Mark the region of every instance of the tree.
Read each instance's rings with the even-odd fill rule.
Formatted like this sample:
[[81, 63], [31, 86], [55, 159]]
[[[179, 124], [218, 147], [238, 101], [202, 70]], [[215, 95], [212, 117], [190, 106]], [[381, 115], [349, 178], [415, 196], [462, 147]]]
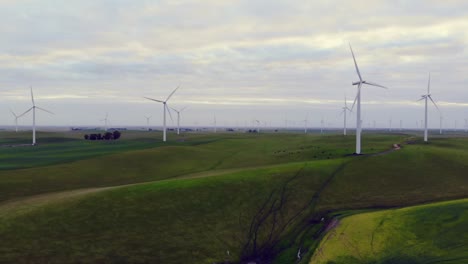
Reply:
[[104, 140], [110, 140], [114, 139], [113, 135], [114, 134], [110, 132], [106, 132], [103, 137]]
[[88, 140], [89, 139], [89, 135], [87, 134], [85, 134], [84, 137], [85, 140]]
[[121, 134], [120, 132], [116, 130], [116, 131], [113, 132], [113, 139], [116, 140], [120, 138]]

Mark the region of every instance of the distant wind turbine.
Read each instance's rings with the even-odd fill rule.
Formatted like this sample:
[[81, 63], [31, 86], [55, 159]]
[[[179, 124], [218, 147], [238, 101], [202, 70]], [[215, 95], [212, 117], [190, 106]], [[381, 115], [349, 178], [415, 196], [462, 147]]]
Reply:
[[217, 131], [217, 125], [216, 116], [214, 113], [214, 118], [213, 122], [214, 128], [214, 133], [218, 132]]
[[258, 120], [254, 120], [254, 121], [257, 125], [257, 133], [260, 133], [260, 121]]
[[357, 75], [358, 75], [359, 79], [359, 81], [351, 83], [353, 84], [351, 85], [356, 85], [358, 86], [357, 93], [355, 100], [351, 109], [355, 108], [354, 107], [354, 103], [355, 105], [357, 101], [357, 107], [356, 116], [357, 114], [356, 123], [356, 154], [361, 154], [361, 128], [362, 130], [361, 121], [361, 88], [362, 84], [365, 84], [382, 88], [387, 89], [389, 89], [387, 87], [374, 83], [363, 80], [358, 67], [353, 51], [351, 45], [349, 45], [352, 55]]
[[164, 104], [163, 105], [163, 142], [166, 142], [166, 109], [172, 121], [172, 116], [169, 109], [167, 105], [167, 103], [169, 100], [177, 90], [179, 87], [179, 86], [175, 89], [174, 89], [172, 93], [168, 96], [166, 100], [163, 101], [154, 99], [147, 97], [143, 97], [145, 98], [149, 100], [150, 100]]
[[425, 100], [425, 111], [424, 130], [424, 142], [427, 142], [428, 140], [428, 99], [432, 100], [431, 101], [440, 113], [440, 111], [438, 107], [432, 98], [430, 92], [430, 79], [431, 81], [430, 74], [429, 73], [427, 92], [427, 94], [421, 96], [421, 98], [417, 101]]
[[32, 87], [30, 87], [32, 104], [32, 107], [30, 108], [22, 114], [18, 116], [18, 118], [21, 117], [26, 114], [32, 110], [33, 116], [33, 122], [32, 141], [32, 145], [36, 145], [36, 122], [35, 118], [36, 114], [36, 108], [45, 112], [52, 114], [55, 114], [43, 108], [36, 106], [35, 104]]
[[182, 109], [178, 110], [174, 108], [171, 107], [171, 109], [175, 111], [177, 114], [177, 135], [181, 134], [180, 133], [180, 113], [186, 109], [188, 107], [183, 107]]
[[322, 116], [321, 123], [320, 133], [323, 134], [324, 122], [324, 120]]
[[304, 124], [304, 133], [307, 134], [308, 126], [308, 115], [305, 116], [307, 117], [303, 120]]
[[109, 130], [108, 129], [108, 113], [106, 112], [105, 118], [100, 120], [100, 121], [104, 121], [105, 125], [105, 131]]
[[351, 110], [347, 105], [347, 100], [345, 95], [344, 106], [343, 105], [341, 113], [344, 117], [344, 126], [343, 135], [347, 136], [347, 111], [351, 112]]
[[149, 122], [151, 118], [151, 116], [143, 116], [146, 118], [147, 122], [147, 130], [150, 131]]
[[440, 115], [440, 132], [439, 130], [440, 134], [442, 134], [443, 119], [443, 117], [444, 116]]
[[15, 117], [15, 132], [18, 132], [18, 120], [19, 116], [10, 109], [11, 114]]

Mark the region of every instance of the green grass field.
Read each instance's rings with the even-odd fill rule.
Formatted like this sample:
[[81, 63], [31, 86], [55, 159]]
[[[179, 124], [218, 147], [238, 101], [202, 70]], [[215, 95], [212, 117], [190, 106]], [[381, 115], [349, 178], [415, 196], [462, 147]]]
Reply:
[[336, 228], [327, 234], [318, 248], [310, 263], [347, 263], [468, 263], [468, 257], [468, 209], [468, 199], [458, 200], [411, 207], [358, 214], [346, 217], [340, 220]]
[[[123, 132], [121, 140], [113, 142], [84, 142], [80, 133], [41, 133], [38, 146], [0, 148], [0, 256], [0, 263], [201, 263], [245, 262], [255, 260], [260, 263], [295, 263], [300, 248], [304, 263], [311, 257], [321, 238], [333, 212], [406, 206], [430, 202], [468, 197], [468, 178], [465, 173], [468, 162], [468, 138], [436, 138], [429, 145], [413, 139], [413, 135], [397, 134], [365, 134], [363, 143], [364, 156], [350, 156], [354, 149], [354, 136], [281, 133], [250, 134], [218, 133], [170, 135], [169, 142], [162, 144], [159, 133], [137, 132]], [[17, 139], [14, 132], [0, 134], [2, 145], [20, 144], [29, 135], [21, 134]], [[400, 151], [387, 152], [394, 143], [406, 143]]]

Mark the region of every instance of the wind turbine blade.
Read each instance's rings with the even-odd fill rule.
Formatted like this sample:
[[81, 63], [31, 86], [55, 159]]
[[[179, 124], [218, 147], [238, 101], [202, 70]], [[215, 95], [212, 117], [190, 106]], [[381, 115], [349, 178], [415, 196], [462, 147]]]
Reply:
[[386, 89], [389, 89], [387, 87], [374, 83], [366, 81], [364, 83], [369, 85], [378, 87]]
[[32, 86], [30, 86], [31, 96], [32, 101], [33, 105], [34, 107], [35, 105], [35, 103], [33, 93]]
[[358, 87], [358, 93], [357, 93], [354, 101], [350, 111], [352, 112], [356, 103], [358, 97], [360, 92], [360, 89], [359, 89], [361, 86], [361, 82]]
[[158, 102], [163, 103], [165, 102], [163, 101], [154, 99], [146, 97], [143, 97], [146, 99]]
[[352, 48], [350, 42], [349, 45], [353, 58], [357, 74], [358, 74], [360, 81], [362, 81], [362, 78], [357, 64]]
[[428, 95], [428, 97], [432, 102], [439, 112], [440, 112], [440, 109], [439, 108], [430, 95]]
[[176, 109], [172, 107], [168, 107], [177, 113], [181, 112]]
[[9, 110], [15, 118], [19, 118], [18, 117], [10, 108]]
[[30, 108], [26, 111], [20, 115], [19, 114], [18, 118], [21, 117], [29, 112], [34, 108], [32, 107]]
[[423, 97], [416, 101], [416, 102], [420, 101], [426, 98], [425, 96], [421, 96]]
[[54, 113], [50, 111], [43, 108], [39, 107], [36, 106], [36, 108], [48, 113], [53, 114], [54, 114]]
[[173, 123], [172, 113], [171, 115], [170, 107], [166, 106], [168, 105], [166, 103], [165, 106], [167, 110], [167, 111], [169, 114], [171, 120]]
[[167, 102], [172, 96], [176, 91], [178, 89], [179, 89], [180, 86], [178, 86], [167, 98], [165, 102]]
[[188, 108], [186, 105], [184, 108], [183, 106], [182, 110], [181, 108], [179, 112], [181, 112]]

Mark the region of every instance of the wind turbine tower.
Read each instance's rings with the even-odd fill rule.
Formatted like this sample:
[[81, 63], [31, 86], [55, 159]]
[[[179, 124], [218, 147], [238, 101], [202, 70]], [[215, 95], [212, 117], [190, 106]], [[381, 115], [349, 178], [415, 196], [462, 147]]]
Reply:
[[344, 124], [343, 135], [346, 136], [347, 134], [347, 111], [351, 112], [351, 110], [347, 105], [347, 100], [345, 95], [344, 106], [343, 105], [342, 110], [341, 114], [343, 114], [344, 118]]
[[149, 120], [150, 122], [151, 116], [145, 116], [145, 117], [147, 121], [147, 130], [150, 131]]
[[143, 97], [149, 100], [150, 100], [164, 104], [163, 105], [163, 142], [166, 142], [166, 129], [167, 131], [166, 122], [166, 109], [168, 113], [169, 112], [170, 117], [172, 120], [172, 117], [169, 109], [167, 105], [167, 103], [172, 96], [177, 90], [180, 87], [178, 86], [167, 98], [165, 101], [158, 100], [146, 97]]
[[108, 114], [106, 111], [106, 115], [104, 119], [103, 119], [99, 121], [104, 121], [105, 125], [105, 131], [109, 130], [108, 129]]
[[358, 86], [357, 93], [355, 100], [351, 109], [353, 109], [355, 104], [357, 103], [356, 120], [356, 154], [361, 154], [361, 132], [362, 128], [361, 115], [361, 87], [364, 83], [365, 84], [382, 88], [387, 89], [389, 89], [387, 87], [374, 83], [363, 80], [358, 67], [353, 51], [351, 45], [349, 45], [352, 55], [357, 75], [358, 75], [359, 79], [359, 81], [351, 83], [353, 84], [351, 85], [356, 85]]
[[14, 117], [15, 119], [15, 132], [18, 132], [18, 120], [19, 116], [10, 109], [10, 111]]
[[428, 99], [432, 100], [431, 101], [440, 113], [440, 111], [438, 107], [432, 98], [430, 92], [430, 79], [431, 81], [430, 74], [429, 73], [427, 92], [427, 94], [421, 96], [421, 97], [422, 98], [417, 101], [424, 100], [425, 100], [425, 110], [424, 129], [424, 142], [427, 142], [428, 140]]
[[307, 134], [308, 124], [308, 116], [307, 114], [305, 120], [303, 120], [304, 124], [304, 133]]
[[33, 125], [32, 130], [33, 128], [32, 135], [32, 144], [33, 146], [36, 145], [36, 119], [35, 121], [36, 113], [36, 108], [43, 111], [48, 113], [53, 114], [53, 113], [43, 108], [41, 108], [35, 105], [35, 104], [32, 87], [30, 87], [32, 104], [32, 107], [19, 116], [18, 117], [18, 118], [26, 114], [32, 110], [33, 116]]
[[442, 115], [440, 115], [440, 134], [442, 134], [442, 131], [443, 119]]
[[178, 110], [174, 108], [171, 107], [172, 111], [173, 109], [177, 114], [177, 135], [181, 134], [180, 133], [180, 113], [186, 109], [186, 107], [181, 108], [183, 109]]

